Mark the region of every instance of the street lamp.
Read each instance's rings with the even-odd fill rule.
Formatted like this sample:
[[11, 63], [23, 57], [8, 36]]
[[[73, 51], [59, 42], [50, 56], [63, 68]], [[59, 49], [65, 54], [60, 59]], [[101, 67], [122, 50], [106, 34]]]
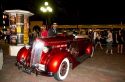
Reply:
[[[45, 5], [41, 6], [40, 10], [44, 13], [49, 13], [47, 12], [52, 13], [53, 9], [50, 7], [48, 2], [44, 2], [44, 4]], [[48, 25], [48, 16], [46, 19], [46, 28]]]

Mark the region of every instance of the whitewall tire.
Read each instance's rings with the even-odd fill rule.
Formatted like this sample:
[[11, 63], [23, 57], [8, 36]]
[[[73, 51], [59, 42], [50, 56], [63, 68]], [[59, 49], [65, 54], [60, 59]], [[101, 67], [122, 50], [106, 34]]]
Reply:
[[54, 78], [58, 80], [63, 80], [67, 77], [69, 70], [70, 64], [68, 58], [64, 58], [61, 63], [57, 72], [57, 73], [54, 74]]

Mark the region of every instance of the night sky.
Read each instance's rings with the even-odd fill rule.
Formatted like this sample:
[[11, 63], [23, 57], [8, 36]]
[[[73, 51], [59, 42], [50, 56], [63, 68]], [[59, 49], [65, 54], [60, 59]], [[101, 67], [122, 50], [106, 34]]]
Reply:
[[119, 0], [115, 1], [113, 0], [113, 2], [109, 0], [98, 0], [100, 1], [92, 0], [1, 0], [1, 12], [5, 10], [14, 9], [18, 9], [27, 10], [35, 14], [34, 16], [30, 17], [30, 20], [45, 20], [45, 16], [47, 16], [40, 11], [40, 6], [44, 4], [43, 3], [44, 1], [48, 1], [52, 7], [53, 9], [53, 13], [49, 14], [49, 17], [51, 17], [51, 21], [53, 22], [57, 22], [59, 24], [116, 24], [125, 23], [125, 11], [124, 6], [125, 6], [123, 2]]

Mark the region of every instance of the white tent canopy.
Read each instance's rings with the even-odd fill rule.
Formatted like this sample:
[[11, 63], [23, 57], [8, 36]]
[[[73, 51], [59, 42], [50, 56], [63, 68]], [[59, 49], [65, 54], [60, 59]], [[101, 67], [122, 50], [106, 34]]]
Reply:
[[24, 10], [5, 10], [4, 12], [5, 14], [14, 13], [22, 14], [30, 16], [34, 15], [34, 14], [28, 11]]

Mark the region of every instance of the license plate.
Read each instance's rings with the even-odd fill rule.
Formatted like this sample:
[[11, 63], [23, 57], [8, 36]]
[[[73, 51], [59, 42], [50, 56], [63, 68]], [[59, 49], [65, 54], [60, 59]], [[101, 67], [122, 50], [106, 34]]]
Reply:
[[39, 68], [38, 66], [39, 70], [45, 71], [45, 65], [39, 64]]

